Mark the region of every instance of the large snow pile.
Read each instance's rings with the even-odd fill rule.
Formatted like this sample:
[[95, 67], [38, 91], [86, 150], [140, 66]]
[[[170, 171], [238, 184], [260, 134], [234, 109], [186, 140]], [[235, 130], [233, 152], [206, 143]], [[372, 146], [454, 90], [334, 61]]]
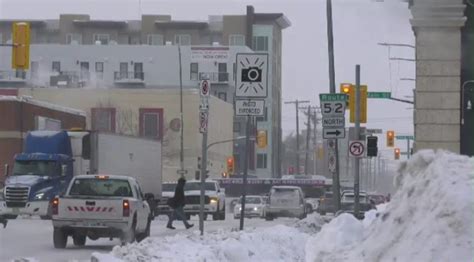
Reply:
[[115, 247], [110, 254], [105, 254], [93, 253], [93, 260], [102, 262], [123, 261], [202, 261], [210, 262], [215, 261], [304, 261], [305, 257], [305, 244], [310, 235], [292, 227], [281, 225], [272, 227], [256, 229], [251, 231], [237, 232], [222, 231], [209, 233], [202, 237], [196, 232], [192, 234], [178, 234], [173, 236], [154, 238], [147, 238], [143, 242], [120, 247]]
[[336, 218], [322, 228], [320, 233], [309, 239], [306, 245], [306, 261], [458, 261], [473, 261], [474, 243], [473, 217], [474, 199], [473, 191], [474, 187], [474, 159], [442, 151], [425, 150], [418, 153], [408, 162], [401, 165], [400, 170], [400, 175], [397, 179], [399, 188], [389, 204], [377, 214], [373, 211], [366, 212], [366, 219], [362, 222], [354, 219], [349, 215], [342, 215]]

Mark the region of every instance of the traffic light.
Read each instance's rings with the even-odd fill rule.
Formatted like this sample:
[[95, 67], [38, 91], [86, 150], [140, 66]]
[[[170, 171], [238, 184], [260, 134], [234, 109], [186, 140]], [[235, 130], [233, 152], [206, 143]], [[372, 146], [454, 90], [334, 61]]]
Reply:
[[377, 155], [378, 150], [377, 146], [378, 138], [375, 136], [368, 136], [367, 139], [367, 156], [370, 157], [376, 157]]
[[230, 157], [228, 157], [226, 163], [227, 161], [227, 172], [229, 175], [234, 173], [234, 166], [235, 168], [234, 157], [232, 156]]
[[387, 147], [394, 147], [394, 144], [395, 134], [393, 130], [390, 130], [386, 132], [387, 140], [386, 138], [387, 142]]
[[12, 53], [12, 68], [15, 69], [24, 70], [29, 69], [29, 61], [30, 39], [30, 27], [29, 23], [22, 22], [18, 23], [12, 23], [12, 33], [13, 37], [12, 38], [13, 42]]
[[257, 133], [257, 146], [262, 149], [267, 147], [267, 131], [265, 130], [259, 130]]
[[340, 93], [345, 94], [347, 95], [346, 106], [346, 110], [350, 109], [349, 108], [349, 98], [351, 91], [353, 88], [352, 84], [347, 83], [344, 83], [340, 84]]
[[399, 160], [400, 158], [400, 149], [399, 148], [395, 148], [394, 151], [394, 156], [395, 160]]

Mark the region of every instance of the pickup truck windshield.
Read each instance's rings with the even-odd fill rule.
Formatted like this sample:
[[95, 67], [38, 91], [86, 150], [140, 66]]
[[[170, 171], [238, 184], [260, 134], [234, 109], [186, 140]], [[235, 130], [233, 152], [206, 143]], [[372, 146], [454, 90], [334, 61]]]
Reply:
[[[192, 182], [190, 183], [186, 183], [185, 186], [185, 191], [191, 191], [200, 190], [200, 183], [196, 182]], [[205, 186], [205, 190], [208, 191], [216, 191], [215, 183], [207, 183], [206, 181]]]
[[57, 165], [55, 161], [16, 161], [13, 168], [13, 176], [29, 175], [48, 176], [52, 176], [56, 174], [60, 174], [59, 166]]
[[133, 196], [131, 188], [129, 182], [125, 180], [113, 179], [106, 179], [86, 178], [82, 178], [74, 180], [74, 181], [69, 193], [70, 196], [96, 196], [107, 197], [111, 196], [124, 197], [131, 197]]

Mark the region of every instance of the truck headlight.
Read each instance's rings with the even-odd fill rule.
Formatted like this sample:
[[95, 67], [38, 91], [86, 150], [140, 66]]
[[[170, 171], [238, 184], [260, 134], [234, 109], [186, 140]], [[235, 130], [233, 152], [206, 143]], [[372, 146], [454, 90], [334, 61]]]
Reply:
[[210, 201], [211, 204], [217, 204], [218, 203], [218, 199], [216, 198], [211, 198]]
[[47, 187], [42, 189], [37, 192], [36, 193], [34, 196], [34, 200], [43, 200], [48, 199], [47, 194], [49, 191], [53, 189], [53, 187]]
[[253, 209], [254, 211], [258, 211], [258, 207], [254, 207]]
[[41, 193], [37, 193], [34, 198], [34, 200], [42, 200], [45, 194], [44, 192], [39, 192]]

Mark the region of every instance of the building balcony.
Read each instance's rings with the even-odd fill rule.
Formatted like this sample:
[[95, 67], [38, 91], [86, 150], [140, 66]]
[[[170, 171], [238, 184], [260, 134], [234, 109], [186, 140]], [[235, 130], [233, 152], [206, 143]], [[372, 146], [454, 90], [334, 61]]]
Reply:
[[63, 72], [55, 73], [56, 74], [50, 76], [50, 86], [56, 87], [71, 88], [85, 87], [90, 81], [90, 73], [85, 71], [81, 72], [67, 71], [61, 71]]
[[145, 83], [144, 78], [144, 72], [129, 72], [118, 71], [114, 72], [114, 82], [117, 84], [143, 84]]
[[199, 80], [208, 80], [212, 83], [225, 83], [229, 82], [229, 73], [225, 72], [200, 72], [199, 75]]

